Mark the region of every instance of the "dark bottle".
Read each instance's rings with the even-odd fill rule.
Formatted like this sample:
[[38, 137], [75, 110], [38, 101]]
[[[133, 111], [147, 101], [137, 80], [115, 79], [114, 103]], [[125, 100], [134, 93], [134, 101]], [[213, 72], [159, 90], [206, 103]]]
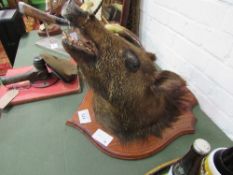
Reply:
[[170, 171], [172, 175], [198, 175], [200, 172], [200, 168], [202, 160], [210, 151], [211, 149], [210, 145], [206, 140], [202, 139], [196, 139], [190, 149], [187, 154], [186, 154], [180, 159], [175, 163], [172, 165]]
[[216, 152], [213, 157], [214, 163], [216, 168], [219, 173], [219, 174], [228, 175], [233, 175], [233, 147], [230, 148], [220, 149], [217, 151]]

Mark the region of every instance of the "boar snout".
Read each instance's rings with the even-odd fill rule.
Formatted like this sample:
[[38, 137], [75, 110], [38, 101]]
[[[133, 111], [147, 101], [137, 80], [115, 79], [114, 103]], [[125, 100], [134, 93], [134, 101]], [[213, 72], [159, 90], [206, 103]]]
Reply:
[[78, 20], [81, 18], [85, 18], [89, 16], [89, 13], [85, 11], [82, 10], [74, 0], [71, 0], [67, 1], [63, 7], [62, 12], [62, 16], [68, 20], [72, 26], [79, 27], [80, 27], [79, 24]]

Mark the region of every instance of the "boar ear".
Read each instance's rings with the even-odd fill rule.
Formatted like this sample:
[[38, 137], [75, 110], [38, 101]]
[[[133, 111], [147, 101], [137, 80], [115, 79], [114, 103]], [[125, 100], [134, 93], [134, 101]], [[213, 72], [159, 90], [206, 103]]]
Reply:
[[125, 67], [131, 72], [137, 72], [137, 71], [140, 67], [140, 61], [138, 57], [132, 50], [127, 49], [123, 51], [123, 58], [125, 63]]

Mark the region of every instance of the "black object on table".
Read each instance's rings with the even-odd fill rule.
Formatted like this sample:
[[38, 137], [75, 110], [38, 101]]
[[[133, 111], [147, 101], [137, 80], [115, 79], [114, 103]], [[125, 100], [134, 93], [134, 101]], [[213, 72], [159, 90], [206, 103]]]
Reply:
[[14, 64], [14, 62], [18, 46], [19, 41], [21, 36], [25, 33], [26, 33], [25, 28], [25, 27], [21, 14], [15, 9], [8, 9], [4, 10], [0, 10], [0, 39], [7, 54], [7, 55], [9, 58], [12, 65]]

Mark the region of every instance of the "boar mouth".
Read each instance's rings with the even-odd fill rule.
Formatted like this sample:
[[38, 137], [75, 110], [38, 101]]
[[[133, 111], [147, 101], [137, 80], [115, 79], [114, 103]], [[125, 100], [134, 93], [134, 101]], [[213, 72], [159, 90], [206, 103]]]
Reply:
[[63, 34], [62, 43], [66, 51], [72, 55], [72, 53], [76, 52], [78, 54], [87, 55], [85, 56], [92, 58], [90, 57], [95, 57], [97, 54], [97, 49], [94, 43], [80, 32], [80, 29], [76, 28], [72, 28], [74, 29], [63, 30]]
[[63, 37], [62, 42], [63, 46], [68, 53], [75, 59], [83, 58], [88, 60], [96, 57], [98, 52], [94, 42], [84, 33], [82, 28], [79, 23], [77, 24], [76, 25], [77, 21], [75, 21], [79, 18], [85, 18], [89, 17], [89, 14], [81, 9], [80, 8], [75, 2], [74, 0], [68, 0], [64, 5], [62, 9], [62, 15], [68, 22], [68, 29], [63, 30]]

